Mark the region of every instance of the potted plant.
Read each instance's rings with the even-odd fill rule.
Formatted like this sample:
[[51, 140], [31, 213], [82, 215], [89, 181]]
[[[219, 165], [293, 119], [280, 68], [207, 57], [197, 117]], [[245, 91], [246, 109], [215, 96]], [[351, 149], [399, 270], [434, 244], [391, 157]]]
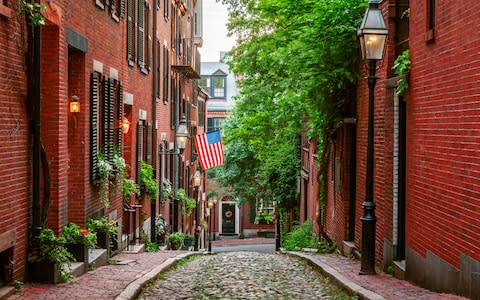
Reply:
[[39, 246], [38, 250], [28, 254], [28, 279], [32, 282], [58, 283], [62, 281], [68, 281], [71, 277], [70, 273], [71, 267], [71, 261], [74, 259], [72, 255], [65, 247], [66, 242], [64, 237], [56, 237], [52, 229], [46, 228], [40, 232], [39, 239]]
[[164, 245], [166, 241], [166, 236], [168, 233], [168, 225], [162, 216], [163, 215], [160, 215], [156, 217], [155, 222], [155, 228], [156, 240], [159, 245]]
[[143, 161], [141, 162], [140, 177], [141, 187], [143, 194], [147, 195], [150, 199], [151, 201], [155, 201], [157, 196], [158, 190], [158, 186], [153, 174], [153, 167], [149, 164]]
[[83, 262], [88, 262], [88, 248], [95, 248], [96, 244], [96, 234], [87, 230], [82, 230], [76, 223], [70, 223], [64, 227], [62, 232], [62, 236], [65, 240], [67, 249], [71, 252], [74, 257], [76, 261]]
[[162, 196], [160, 200], [160, 202], [162, 205], [172, 198], [173, 194], [172, 186], [171, 182], [167, 179], [164, 179], [162, 182]]
[[89, 219], [87, 223], [87, 227], [88, 231], [96, 234], [97, 241], [97, 245], [101, 248], [108, 250], [108, 254], [110, 257], [111, 252], [115, 251], [116, 249], [118, 234], [118, 226], [117, 221], [113, 220], [109, 222], [105, 216], [100, 219]]
[[180, 189], [177, 190], [177, 198], [182, 204], [182, 214], [188, 216], [192, 213], [193, 210], [196, 206], [196, 201], [192, 198], [188, 197], [186, 192], [185, 191], [185, 190], [180, 188]]
[[178, 250], [182, 248], [184, 241], [184, 234], [181, 232], [173, 232], [168, 236], [168, 240], [170, 245], [170, 249], [173, 250]]
[[188, 250], [194, 245], [195, 239], [194, 235], [186, 234], [184, 237], [184, 245], [182, 249], [187, 250]]

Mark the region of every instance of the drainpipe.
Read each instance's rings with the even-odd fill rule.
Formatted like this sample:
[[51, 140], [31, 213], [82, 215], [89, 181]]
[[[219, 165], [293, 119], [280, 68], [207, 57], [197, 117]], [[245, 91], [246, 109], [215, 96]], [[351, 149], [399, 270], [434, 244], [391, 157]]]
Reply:
[[[154, 167], [154, 172], [156, 173], [157, 167], [157, 140], [156, 117], [156, 89], [161, 87], [157, 87], [158, 83], [157, 64], [158, 64], [156, 55], [158, 50], [157, 47], [157, 7], [156, 0], [153, 6], [153, 33], [152, 35], [154, 38], [152, 42], [153, 47], [152, 60], [154, 69], [152, 78], [153, 82], [152, 87], [153, 87], [152, 92], [152, 144], [151, 143], [152, 148], [151, 152], [152, 158], [152, 164]], [[150, 239], [153, 243], [156, 239], [155, 223], [156, 213], [156, 205], [157, 199], [153, 200], [155, 201], [151, 201], [151, 220], [150, 227], [151, 233]], [[159, 174], [154, 174], [156, 175], [157, 185], [159, 184], [158, 179], [160, 177]]]
[[[32, 128], [33, 138], [32, 161], [33, 166], [32, 195], [32, 231], [33, 243], [37, 244], [40, 233], [42, 229], [40, 199], [40, 171], [41, 155], [40, 132], [40, 45], [40, 35], [41, 31], [39, 25], [32, 25], [33, 29], [33, 84], [32, 92], [33, 96], [33, 121]], [[36, 0], [36, 3], [40, 4], [40, 0]]]

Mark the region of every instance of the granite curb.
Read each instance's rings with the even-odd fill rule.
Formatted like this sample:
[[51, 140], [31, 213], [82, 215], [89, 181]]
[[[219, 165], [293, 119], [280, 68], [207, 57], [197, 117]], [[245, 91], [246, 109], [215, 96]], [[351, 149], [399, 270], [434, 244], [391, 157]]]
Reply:
[[306, 260], [311, 264], [317, 267], [321, 274], [328, 277], [332, 280], [332, 283], [348, 291], [353, 295], [358, 295], [360, 299], [371, 300], [384, 300], [386, 299], [382, 296], [357, 284], [345, 276], [340, 273], [330, 266], [320, 261], [314, 259], [309, 255], [304, 253], [298, 252], [281, 250], [280, 252], [286, 254], [294, 256], [299, 257]]
[[192, 252], [188, 253], [179, 254], [173, 258], [168, 258], [162, 263], [144, 275], [130, 283], [119, 295], [114, 298], [116, 300], [129, 300], [136, 299], [142, 290], [148, 282], [153, 280], [157, 275], [169, 268], [180, 260], [187, 257], [194, 255], [202, 255], [202, 252]]

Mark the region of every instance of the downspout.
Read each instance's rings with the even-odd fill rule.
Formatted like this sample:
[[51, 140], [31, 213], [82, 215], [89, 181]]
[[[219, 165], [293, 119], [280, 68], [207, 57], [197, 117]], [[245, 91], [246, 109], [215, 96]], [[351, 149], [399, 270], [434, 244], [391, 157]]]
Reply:
[[[32, 195], [32, 242], [35, 246], [38, 241], [40, 233], [42, 229], [40, 198], [40, 172], [41, 154], [40, 131], [40, 71], [40, 33], [41, 35], [40, 25], [31, 25], [33, 32], [33, 73], [32, 79], [33, 85], [32, 89], [33, 103], [33, 111], [32, 130], [33, 138], [32, 161], [33, 166]], [[40, 0], [36, 0], [36, 3], [40, 4]]]
[[[157, 63], [157, 53], [158, 49], [157, 40], [157, 5], [155, 2], [153, 5], [153, 33], [152, 35], [154, 38], [152, 42], [153, 49], [152, 54], [152, 60], [154, 68], [153, 76], [152, 93], [152, 145], [152, 151], [151, 149], [152, 157], [152, 164], [154, 167], [154, 174], [156, 178], [157, 182], [157, 186], [162, 184], [158, 182], [159, 177], [161, 177], [157, 172], [157, 143], [156, 104], [156, 91], [161, 87], [157, 87], [158, 83], [158, 72], [157, 72], [159, 61]], [[156, 217], [156, 206], [158, 194], [155, 200], [151, 202], [151, 221], [150, 226], [151, 234], [150, 238], [151, 242], [156, 241], [155, 221]]]

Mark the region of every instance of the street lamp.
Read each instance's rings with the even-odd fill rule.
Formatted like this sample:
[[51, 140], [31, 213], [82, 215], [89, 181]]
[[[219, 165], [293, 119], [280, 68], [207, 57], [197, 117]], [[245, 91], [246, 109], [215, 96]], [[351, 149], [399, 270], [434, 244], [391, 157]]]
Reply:
[[178, 204], [176, 198], [178, 186], [179, 178], [178, 170], [180, 161], [179, 157], [182, 152], [186, 147], [188, 140], [189, 134], [185, 115], [183, 113], [180, 121], [177, 126], [176, 124], [174, 149], [175, 153], [174, 174], [174, 181], [175, 179], [174, 188], [174, 192], [173, 215], [173, 230], [178, 232]]
[[216, 195], [211, 195], [208, 201], [208, 205], [210, 213], [209, 216], [209, 226], [208, 224], [209, 232], [209, 240], [208, 251], [210, 252], [212, 251], [211, 244], [212, 227], [213, 227], [212, 217], [216, 203], [217, 203], [217, 199]]
[[198, 251], [200, 225], [199, 226], [199, 221], [200, 203], [198, 195], [199, 185], [200, 187], [202, 178], [200, 170], [197, 169], [194, 176], [194, 187], [196, 204], [195, 215], [195, 236], [194, 251]]
[[187, 126], [187, 123], [185, 115], [183, 113], [177, 129], [176, 132], [176, 140], [178, 147], [181, 151], [185, 149], [188, 141], [189, 134]]
[[362, 54], [362, 58], [368, 62], [368, 86], [369, 90], [368, 111], [368, 129], [367, 152], [366, 177], [365, 198], [363, 205], [364, 213], [361, 219], [362, 223], [361, 265], [360, 274], [375, 274], [375, 244], [376, 228], [375, 206], [373, 197], [374, 141], [374, 90], [377, 78], [376, 75], [376, 61], [383, 59], [384, 48], [388, 31], [384, 21], [382, 13], [379, 7], [380, 0], [370, 0], [361, 25], [358, 31]]

